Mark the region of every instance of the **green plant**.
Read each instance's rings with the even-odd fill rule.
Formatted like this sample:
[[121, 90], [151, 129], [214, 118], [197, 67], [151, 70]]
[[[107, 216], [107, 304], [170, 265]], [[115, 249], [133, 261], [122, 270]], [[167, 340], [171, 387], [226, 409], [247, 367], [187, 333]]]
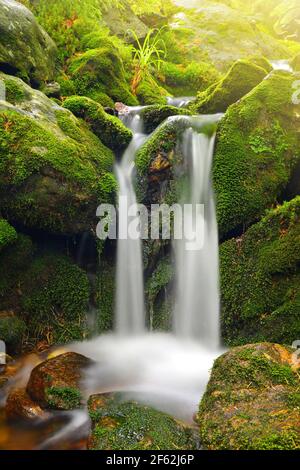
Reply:
[[154, 81], [151, 75], [152, 71], [159, 71], [162, 63], [166, 55], [166, 50], [164, 42], [161, 38], [160, 34], [163, 28], [159, 30], [150, 29], [146, 36], [143, 43], [139, 39], [137, 35], [133, 30], [129, 31], [136, 43], [136, 45], [133, 49], [133, 56], [134, 72], [131, 84], [132, 93], [136, 95], [138, 87], [142, 81], [146, 79], [153, 83]]

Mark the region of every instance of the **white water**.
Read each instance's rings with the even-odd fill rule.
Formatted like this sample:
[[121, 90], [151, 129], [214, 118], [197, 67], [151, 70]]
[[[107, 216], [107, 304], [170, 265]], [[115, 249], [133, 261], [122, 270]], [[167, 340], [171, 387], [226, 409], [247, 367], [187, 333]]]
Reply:
[[281, 70], [291, 72], [293, 72], [293, 69], [289, 62], [289, 60], [277, 60], [275, 61], [271, 61], [271, 64], [274, 70]]
[[[84, 387], [87, 398], [90, 394], [114, 391], [122, 391], [125, 398], [134, 398], [191, 423], [206, 387], [213, 362], [222, 352], [219, 346], [218, 242], [213, 191], [211, 181], [211, 167], [213, 155], [214, 137], [208, 137], [200, 132], [200, 128], [216, 123], [222, 115], [215, 116], [183, 117], [174, 117], [169, 120], [178, 120], [178, 125], [186, 128], [183, 137], [182, 147], [189, 173], [191, 191], [186, 200], [181, 202], [202, 203], [206, 206], [205, 238], [204, 249], [196, 252], [187, 252], [184, 248], [186, 240], [182, 240], [175, 245], [177, 273], [177, 286], [175, 316], [175, 331], [171, 333], [147, 333], [145, 329], [145, 315], [143, 281], [142, 250], [141, 240], [118, 240], [116, 326], [118, 334], [104, 335], [91, 341], [70, 346], [70, 350], [79, 352], [95, 360], [95, 365], [87, 371]], [[139, 116], [140, 108], [130, 110], [129, 115], [123, 117], [124, 123], [134, 131], [134, 139], [116, 169], [120, 186], [120, 196], [126, 195], [131, 203], [136, 202], [133, 183], [134, 167], [134, 158], [137, 150], [147, 138], [142, 131], [142, 123]]]
[[174, 106], [179, 108], [183, 108], [185, 107], [194, 100], [195, 100], [195, 97], [168, 97], [167, 100], [168, 105]]
[[221, 115], [203, 116], [188, 118], [189, 124], [183, 135], [182, 150], [189, 169], [189, 194], [185, 195], [182, 203], [189, 204], [195, 209], [197, 204], [204, 205], [204, 236], [202, 249], [197, 248], [192, 250], [187, 250], [187, 243], [193, 241], [194, 231], [193, 222], [195, 215], [195, 210], [188, 212], [185, 221], [185, 226], [189, 229], [183, 239], [175, 241], [175, 249], [177, 284], [174, 321], [175, 333], [186, 338], [193, 338], [209, 348], [217, 348], [220, 342], [219, 319], [220, 304], [219, 279], [218, 232], [217, 226], [214, 194], [211, 177], [215, 136], [209, 137], [203, 133], [199, 133], [199, 127], [216, 123], [220, 120]]
[[[196, 117], [174, 117], [187, 128], [183, 135], [182, 149], [189, 169], [191, 193], [181, 202], [204, 203], [206, 207], [205, 220], [205, 238], [204, 249], [198, 252], [187, 252], [184, 248], [185, 240], [175, 245], [176, 259], [177, 284], [174, 333], [147, 333], [145, 327], [144, 289], [143, 282], [142, 247], [140, 240], [118, 240], [116, 319], [116, 333], [107, 334], [86, 342], [69, 345], [67, 350], [80, 353], [94, 360], [94, 365], [87, 370], [82, 386], [86, 399], [92, 394], [117, 391], [124, 393], [124, 399], [134, 399], [168, 413], [191, 424], [207, 385], [214, 360], [223, 352], [219, 345], [218, 245], [213, 191], [211, 181], [211, 168], [213, 153], [214, 137], [209, 138], [198, 131], [202, 126], [214, 123], [220, 119], [220, 115]], [[142, 131], [142, 124], [137, 107], [122, 119], [134, 131], [134, 138], [116, 169], [120, 188], [120, 197], [126, 195], [132, 204], [136, 202], [133, 180], [134, 172], [134, 160], [137, 150], [147, 138]], [[39, 447], [46, 448], [72, 435], [84, 433], [89, 421], [87, 412], [70, 412], [71, 422]]]
[[[142, 247], [140, 238], [135, 240], [126, 238], [122, 239], [119, 238], [117, 252], [117, 275], [116, 319], [115, 324], [117, 332], [121, 335], [135, 335], [143, 333], [145, 328], [145, 319], [143, 273]], [[122, 158], [120, 163], [116, 167], [116, 173], [119, 185], [119, 227], [123, 216], [127, 220], [127, 212], [121, 211], [121, 200], [125, 198], [129, 207], [137, 203], [133, 184], [134, 164], [134, 159], [137, 151], [145, 141], [146, 137], [143, 133], [143, 124], [139, 114], [140, 108], [132, 108], [128, 114], [123, 117], [123, 121], [133, 132], [133, 138], [130, 144]], [[134, 218], [138, 215], [136, 211], [132, 218]]]

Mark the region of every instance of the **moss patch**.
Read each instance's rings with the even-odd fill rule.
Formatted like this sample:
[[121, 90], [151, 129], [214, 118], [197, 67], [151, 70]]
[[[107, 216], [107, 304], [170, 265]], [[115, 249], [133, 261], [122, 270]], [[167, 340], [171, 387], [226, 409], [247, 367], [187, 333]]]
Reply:
[[127, 402], [121, 401], [121, 397], [117, 394], [112, 396], [97, 395], [90, 398], [89, 403], [89, 410], [93, 425], [93, 429], [89, 439], [88, 446], [90, 450], [179, 450], [181, 449], [188, 450], [195, 449], [196, 445], [193, 439], [191, 430], [187, 428], [169, 416], [146, 406], [133, 402]]
[[300, 430], [299, 426], [300, 414], [299, 408], [287, 406], [287, 400], [290, 395], [296, 393], [300, 386], [299, 375], [291, 369], [292, 362], [291, 351], [279, 345], [267, 343], [255, 344], [234, 349], [219, 358], [215, 363], [207, 390], [201, 402], [198, 417], [201, 441], [208, 450], [295, 450], [300, 448]]

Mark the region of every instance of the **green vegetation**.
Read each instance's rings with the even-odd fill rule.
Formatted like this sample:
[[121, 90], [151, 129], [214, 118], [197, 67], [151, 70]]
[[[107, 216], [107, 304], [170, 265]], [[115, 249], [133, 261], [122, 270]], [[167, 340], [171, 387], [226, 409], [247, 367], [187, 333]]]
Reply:
[[267, 340], [287, 344], [291, 344], [300, 334], [300, 292], [299, 288], [300, 234], [300, 198], [298, 197], [290, 202], [271, 210], [260, 222], [254, 225], [239, 239], [233, 239], [221, 244], [221, 263], [222, 313], [223, 336], [228, 343], [233, 344], [262, 341]]
[[201, 441], [207, 449], [214, 450], [296, 450], [300, 448], [299, 418], [299, 408], [291, 406], [287, 408], [287, 397], [294, 397], [299, 389], [299, 375], [291, 369], [291, 351], [279, 345], [266, 343], [256, 344], [233, 349], [216, 360], [207, 390], [201, 402], [198, 417]]
[[15, 230], [6, 220], [2, 219], [0, 219], [0, 253], [3, 249], [3, 248], [15, 241], [16, 241], [17, 237], [16, 231]]
[[286, 187], [291, 176], [299, 161], [299, 136], [296, 130], [298, 126], [297, 107], [292, 104], [292, 87], [295, 77], [291, 74], [279, 71], [273, 73], [240, 101], [230, 107], [221, 122], [218, 129], [213, 171], [214, 181], [217, 198], [217, 209], [220, 232], [223, 237], [233, 229], [245, 227], [263, 215], [266, 209], [271, 206]]
[[108, 147], [117, 152], [122, 152], [129, 144], [132, 138], [132, 132], [126, 128], [119, 119], [106, 113], [101, 105], [86, 97], [74, 96], [64, 100], [64, 107], [72, 112], [76, 117], [84, 119], [90, 127], [91, 131]]
[[265, 78], [267, 74], [266, 70], [255, 64], [248, 61], [240, 60], [233, 65], [223, 79], [217, 83], [211, 86], [206, 90], [198, 94], [196, 102], [191, 106], [194, 111], [200, 114], [212, 114], [220, 112], [225, 112], [231, 104], [235, 103], [254, 88]]
[[48, 403], [50, 409], [69, 410], [73, 410], [80, 407], [82, 398], [79, 390], [75, 388], [69, 387], [56, 387], [54, 386], [47, 389], [46, 390], [47, 399]]
[[141, 405], [134, 402], [123, 402], [119, 394], [110, 396], [104, 395], [92, 396], [89, 401], [89, 408], [90, 414], [93, 424], [93, 429], [89, 439], [88, 448], [91, 450], [166, 450], [195, 449], [195, 441], [193, 440], [192, 431], [181, 424], [169, 416], [146, 406]]

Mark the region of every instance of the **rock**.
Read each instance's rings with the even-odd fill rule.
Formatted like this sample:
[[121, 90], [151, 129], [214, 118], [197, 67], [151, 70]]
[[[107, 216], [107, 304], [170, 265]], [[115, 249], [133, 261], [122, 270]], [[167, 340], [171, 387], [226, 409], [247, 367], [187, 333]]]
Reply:
[[5, 409], [6, 418], [10, 420], [31, 420], [29, 421], [45, 418], [47, 414], [40, 407], [40, 406], [33, 402], [27, 394], [25, 389], [15, 389], [10, 392], [7, 399]]
[[43, 408], [63, 410], [75, 409], [81, 407], [82, 398], [80, 390], [80, 383], [84, 375], [84, 370], [92, 364], [91, 360], [79, 354], [75, 353], [69, 352], [50, 359], [42, 363], [33, 369], [27, 387], [27, 392], [31, 398]]
[[23, 320], [15, 316], [13, 313], [10, 315], [6, 312], [0, 312], [0, 340], [4, 342], [6, 346], [8, 352], [12, 351], [15, 353], [20, 351], [22, 346], [23, 339], [26, 332], [26, 325]]
[[86, 52], [78, 54], [71, 59], [69, 64], [68, 73], [78, 95], [86, 96], [106, 106], [111, 106], [112, 103], [107, 104], [103, 104], [103, 95], [110, 97], [113, 102], [121, 101], [130, 106], [138, 105], [138, 100], [132, 93], [124, 71], [124, 65], [121, 58], [119, 48], [118, 50], [110, 39], [99, 35], [99, 39], [95, 38], [88, 40], [86, 44]]
[[200, 440], [205, 449], [212, 450], [289, 450], [300, 449], [300, 413], [299, 376], [294, 369], [296, 365], [293, 359], [293, 351], [277, 344], [261, 343], [234, 348], [216, 360], [206, 392], [200, 405], [197, 421], [200, 427]]
[[117, 110], [110, 107], [104, 107], [104, 111], [108, 114], [112, 116], [118, 117], [118, 112]]
[[145, 79], [141, 81], [136, 90], [136, 95], [141, 105], [154, 105], [156, 104], [163, 105], [167, 104], [167, 97], [169, 96], [169, 92], [162, 86], [157, 84], [155, 80]]
[[214, 184], [217, 198], [217, 213], [221, 237], [225, 236], [233, 230], [239, 230], [258, 220], [283, 192], [300, 162], [300, 136], [298, 132], [300, 121], [297, 106], [292, 103], [293, 83], [296, 77], [287, 72], [277, 71], [271, 74], [252, 91], [238, 102], [230, 107], [221, 121], [218, 128], [213, 171]]
[[92, 421], [92, 430], [88, 442], [88, 450], [191, 450], [196, 449], [196, 444], [191, 429], [185, 426], [166, 414], [135, 402], [123, 402], [119, 394], [112, 395], [97, 395], [90, 397], [88, 405], [90, 414]]
[[149, 134], [156, 130], [155, 129], [169, 117], [173, 116], [182, 115], [192, 115], [191, 111], [187, 110], [188, 109], [183, 109], [168, 105], [152, 105], [154, 106], [149, 106], [142, 110], [141, 115], [144, 123], [145, 133]]
[[34, 85], [53, 78], [55, 71], [56, 47], [54, 43], [45, 31], [39, 25], [31, 12], [23, 5], [13, 0], [0, 0], [0, 71], [12, 74], [17, 74], [27, 81], [31, 81]]
[[17, 234], [15, 230], [6, 220], [2, 219], [0, 219], [0, 252], [8, 245], [15, 241], [17, 238]]
[[210, 87], [205, 91], [198, 94], [196, 102], [191, 105], [191, 108], [200, 114], [211, 114], [225, 112], [230, 105], [236, 102], [248, 93], [260, 83], [267, 76], [267, 71], [261, 67], [255, 64], [245, 60], [240, 60], [233, 65], [223, 79]]
[[73, 96], [65, 100], [64, 105], [65, 108], [70, 110], [76, 117], [84, 119], [87, 123], [94, 134], [98, 136], [105, 145], [116, 152], [121, 153], [127, 148], [133, 136], [131, 131], [125, 127], [121, 120], [114, 116], [110, 116], [106, 113], [101, 105], [87, 97]]
[[43, 88], [43, 90], [42, 90], [45, 95], [50, 98], [55, 98], [60, 99], [61, 97], [61, 87], [59, 83], [55, 82], [48, 82]]
[[26, 333], [26, 341], [34, 345], [41, 341], [45, 341], [48, 346], [54, 343], [58, 344], [85, 339], [88, 330], [86, 318], [90, 293], [90, 286], [86, 273], [77, 266], [68, 258], [56, 253], [52, 250], [41, 255], [35, 255], [31, 239], [19, 234], [17, 241], [3, 251], [0, 255], [0, 264], [7, 268], [0, 273], [0, 309], [13, 309], [15, 317], [9, 318], [6, 311], [0, 321], [0, 332], [2, 332], [9, 349], [20, 348]]
[[132, 39], [129, 31], [134, 31], [138, 38], [141, 39], [145, 38], [148, 32], [148, 28], [133, 12], [128, 2], [123, 2], [123, 7], [121, 8], [112, 7], [103, 12], [103, 18], [105, 22], [109, 28], [112, 34], [119, 36], [123, 38], [127, 35], [127, 39], [130, 41]]
[[0, 137], [1, 141], [0, 156], [3, 162], [0, 172], [0, 209], [9, 222], [13, 222], [26, 227], [45, 230], [49, 233], [69, 235], [95, 230], [97, 222], [96, 209], [101, 202], [113, 202], [116, 183], [112, 170], [114, 159], [114, 155], [87, 127], [82, 121], [77, 119], [70, 111], [59, 106], [40, 92], [32, 89], [18, 78], [2, 75], [6, 88], [6, 102], [2, 102], [0, 113]]
[[227, 344], [237, 344], [255, 342], [263, 340], [291, 344], [300, 337], [300, 195], [293, 200], [270, 211], [259, 223], [255, 224], [239, 238], [227, 241], [221, 245], [220, 251], [221, 265], [222, 321], [223, 336]]

